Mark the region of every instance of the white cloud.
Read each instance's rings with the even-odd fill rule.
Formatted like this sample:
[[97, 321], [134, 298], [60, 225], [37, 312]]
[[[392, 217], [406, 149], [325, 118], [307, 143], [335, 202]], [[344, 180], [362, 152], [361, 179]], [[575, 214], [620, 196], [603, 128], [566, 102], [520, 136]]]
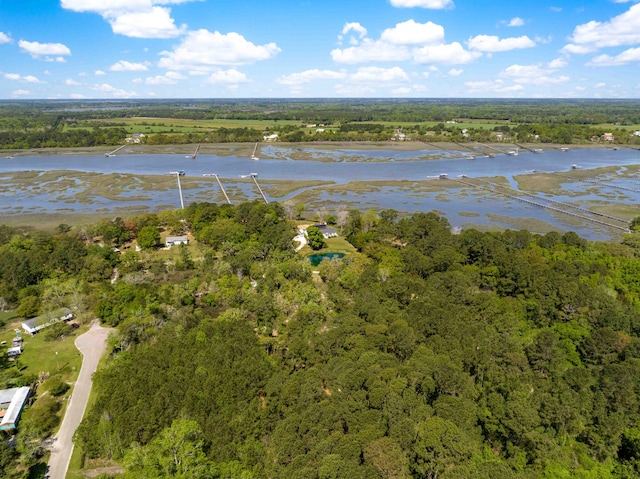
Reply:
[[129, 98], [138, 96], [137, 92], [129, 91], [124, 91], [126, 90], [116, 88], [109, 84], [105, 83], [101, 84], [97, 84], [92, 87], [93, 90], [98, 92], [107, 94], [111, 97], [118, 98]]
[[605, 66], [617, 66], [635, 62], [640, 62], [640, 48], [631, 48], [615, 56], [612, 56], [605, 54], [597, 56], [587, 63], [588, 66], [602, 67]]
[[222, 83], [231, 84], [246, 83], [248, 80], [245, 74], [235, 69], [230, 69], [228, 70], [222, 70], [214, 72], [208, 77], [206, 81], [207, 83], [218, 84]]
[[123, 60], [121, 60], [110, 66], [108, 70], [115, 71], [147, 71], [148, 69], [147, 64], [141, 63], [136, 63], [130, 62]]
[[498, 94], [518, 92], [524, 90], [523, 85], [509, 85], [507, 86], [503, 80], [498, 79], [494, 81], [475, 81], [465, 82], [466, 87], [470, 93], [491, 93]]
[[71, 51], [66, 45], [59, 43], [46, 43], [32, 42], [21, 40], [17, 43], [21, 49], [32, 56], [33, 58], [37, 58], [48, 55], [71, 55]]
[[36, 77], [32, 75], [28, 75], [24, 76], [14, 73], [5, 73], [3, 78], [14, 81], [18, 81], [26, 83], [47, 83], [40, 80]]
[[103, 76], [107, 74], [103, 71], [101, 70], [97, 70], [93, 73], [97, 76]]
[[335, 49], [331, 51], [332, 58], [335, 62], [352, 64], [374, 62], [393, 62], [406, 61], [412, 59], [418, 63], [435, 63], [456, 64], [467, 63], [479, 57], [481, 53], [467, 51], [458, 43], [444, 44], [444, 27], [430, 22], [421, 24], [411, 20], [397, 24], [392, 28], [385, 29], [380, 38], [376, 40], [364, 37], [358, 44], [344, 49]]
[[509, 21], [507, 26], [512, 27], [519, 27], [524, 25], [525, 23], [523, 19], [519, 17], [514, 17]]
[[447, 73], [451, 76], [457, 76], [461, 75], [464, 71], [463, 69], [452, 69]]
[[403, 69], [397, 66], [390, 68], [368, 67], [359, 68], [357, 72], [350, 75], [349, 79], [354, 82], [372, 84], [385, 84], [402, 82], [406, 82], [410, 80], [409, 77]]
[[343, 49], [335, 49], [331, 51], [331, 56], [334, 61], [340, 63], [347, 63], [351, 64], [375, 61], [402, 61], [407, 60], [412, 57], [409, 51], [405, 46], [394, 45], [378, 40], [376, 41], [366, 38], [360, 45]]
[[444, 28], [429, 21], [423, 24], [417, 23], [413, 19], [402, 23], [398, 23], [395, 27], [384, 30], [379, 40], [392, 44], [401, 45], [412, 45], [441, 44], [444, 40]]
[[288, 75], [284, 75], [278, 78], [277, 82], [284, 85], [289, 85], [291, 86], [309, 83], [315, 80], [329, 80], [342, 79], [346, 77], [346, 73], [337, 71], [312, 69], [297, 73], [293, 73]]
[[554, 69], [565, 68], [563, 67], [567, 66], [567, 61], [562, 58], [558, 58], [553, 60], [548, 64], [549, 68]]
[[606, 83], [602, 82], [595, 84], [595, 88], [604, 88], [606, 85]]
[[73, 79], [67, 79], [66, 81], [65, 79], [65, 84], [71, 86], [77, 86], [81, 85], [81, 83]]
[[575, 27], [573, 34], [570, 38], [571, 43], [567, 44], [563, 49], [567, 53], [583, 54], [596, 51], [601, 48], [635, 44], [640, 43], [640, 4], [635, 4], [629, 8], [627, 12], [612, 18], [606, 22], [591, 21]]
[[176, 27], [174, 20], [170, 16], [170, 9], [161, 7], [153, 7], [150, 11], [130, 13], [126, 13], [118, 16], [110, 21], [111, 26], [114, 33], [136, 38], [173, 38], [182, 35], [186, 30], [186, 25], [181, 26], [180, 28]]
[[13, 99], [14, 98], [21, 96], [29, 95], [30, 93], [28, 90], [20, 89], [13, 91], [11, 95]]
[[450, 65], [471, 63], [483, 54], [479, 52], [471, 52], [464, 49], [461, 44], [457, 42], [453, 43], [433, 46], [425, 46], [418, 49], [414, 50], [413, 55], [414, 60], [418, 63], [448, 64]]
[[477, 35], [477, 36], [470, 38], [467, 43], [470, 49], [483, 52], [503, 52], [517, 49], [532, 48], [537, 44], [527, 36], [514, 37], [501, 39], [499, 37], [490, 35]]
[[87, 98], [84, 95], [76, 93], [71, 93], [73, 94], [69, 95], [69, 98], [74, 99], [82, 99]]
[[6, 34], [2, 32], [0, 32], [0, 44], [11, 43], [13, 40]]
[[356, 32], [359, 36], [361, 38], [365, 37], [367, 34], [367, 29], [364, 27], [359, 23], [355, 22], [350, 22], [352, 23], [346, 23], [343, 28], [342, 33], [344, 35], [345, 35], [352, 31]]
[[61, 0], [61, 6], [66, 9], [78, 12], [99, 14], [110, 24], [114, 33], [137, 38], [172, 38], [182, 35], [186, 30], [186, 26], [176, 27], [169, 8], [157, 6], [164, 5], [185, 3], [191, 0]]
[[256, 45], [248, 41], [240, 34], [233, 32], [226, 34], [201, 29], [189, 32], [180, 44], [174, 47], [172, 51], [161, 51], [162, 58], [159, 62], [159, 67], [174, 70], [189, 70], [193, 72], [205, 72], [210, 71], [221, 65], [242, 65], [272, 58], [282, 50], [274, 43], [270, 43], [263, 45]]
[[546, 85], [557, 84], [568, 82], [570, 78], [566, 76], [552, 76], [555, 70], [551, 69], [545, 69], [538, 65], [521, 65], [515, 64], [506, 68], [501, 76], [512, 79], [515, 83], [522, 84]]
[[[187, 78], [186, 76], [178, 72], [168, 71], [164, 75], [160, 75], [153, 77], [147, 77], [144, 82], [148, 85], [172, 85], [178, 83], [179, 80], [183, 80]], [[133, 81], [136, 83], [142, 83], [142, 79], [137, 79]]]
[[454, 5], [452, 0], [390, 0], [391, 5], [395, 7], [409, 8], [418, 7], [430, 9], [441, 9], [453, 7]]

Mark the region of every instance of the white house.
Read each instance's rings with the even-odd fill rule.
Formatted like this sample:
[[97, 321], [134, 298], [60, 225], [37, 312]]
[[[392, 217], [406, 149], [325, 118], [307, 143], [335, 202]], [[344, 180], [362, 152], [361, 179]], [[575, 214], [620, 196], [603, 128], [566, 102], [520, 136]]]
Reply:
[[263, 140], [266, 141], [277, 141], [278, 139], [278, 135], [277, 133], [273, 133], [275, 134], [267, 135], [263, 136]]
[[25, 321], [21, 324], [23, 329], [27, 332], [32, 335], [45, 328], [62, 321], [67, 321], [73, 318], [73, 314], [69, 308], [59, 308], [59, 309]]
[[165, 241], [165, 246], [170, 247], [176, 245], [188, 244], [189, 240], [187, 236], [183, 235], [184, 236], [168, 236]]
[[[323, 235], [325, 239], [327, 239], [338, 236], [338, 233], [334, 229], [329, 227], [325, 224], [317, 224], [313, 225], [310, 225], [319, 229], [320, 231]], [[300, 231], [306, 236], [307, 234], [307, 228], [301, 228]]]
[[0, 430], [5, 430], [16, 429], [21, 413], [30, 393], [30, 387], [21, 387], [19, 388], [15, 388], [3, 390], [0, 390]]

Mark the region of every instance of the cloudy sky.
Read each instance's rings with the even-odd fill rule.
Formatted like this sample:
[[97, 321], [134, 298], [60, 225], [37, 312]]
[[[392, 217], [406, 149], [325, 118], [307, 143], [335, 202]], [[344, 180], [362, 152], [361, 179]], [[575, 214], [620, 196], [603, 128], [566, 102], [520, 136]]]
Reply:
[[640, 98], [640, 2], [624, 0], [520, 0], [283, 0], [271, 1], [239, 0], [0, 0], [0, 99], [165, 98], [418, 97], [497, 97]]

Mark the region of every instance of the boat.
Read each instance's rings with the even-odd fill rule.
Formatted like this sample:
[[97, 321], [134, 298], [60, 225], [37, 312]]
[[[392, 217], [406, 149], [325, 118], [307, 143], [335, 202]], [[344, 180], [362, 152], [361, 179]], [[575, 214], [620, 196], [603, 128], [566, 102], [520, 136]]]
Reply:
[[510, 150], [506, 152], [506, 155], [511, 156], [516, 156], [518, 155], [518, 151], [516, 150]]
[[256, 158], [256, 154], [258, 143], [259, 142], [256, 142], [252, 153], [250, 157], [250, 159], [256, 161], [260, 159], [257, 156]]
[[542, 153], [543, 151], [543, 149], [539, 148], [535, 148], [531, 151], [533, 151], [533, 153]]
[[564, 151], [563, 152], [569, 151], [569, 148], [567, 147], [562, 147], [561, 146], [560, 151]]

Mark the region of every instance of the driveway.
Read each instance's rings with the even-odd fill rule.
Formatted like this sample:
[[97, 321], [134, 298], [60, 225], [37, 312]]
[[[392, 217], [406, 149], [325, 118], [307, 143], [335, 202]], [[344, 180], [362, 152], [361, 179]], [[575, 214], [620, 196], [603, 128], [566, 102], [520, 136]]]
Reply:
[[96, 320], [88, 331], [77, 338], [74, 343], [83, 356], [81, 369], [68, 404], [66, 412], [58, 433], [54, 439], [49, 464], [48, 478], [53, 479], [65, 479], [74, 446], [72, 440], [73, 436], [83, 417], [92, 385], [92, 375], [96, 370], [100, 359], [106, 348], [106, 340], [112, 329], [101, 327]]

